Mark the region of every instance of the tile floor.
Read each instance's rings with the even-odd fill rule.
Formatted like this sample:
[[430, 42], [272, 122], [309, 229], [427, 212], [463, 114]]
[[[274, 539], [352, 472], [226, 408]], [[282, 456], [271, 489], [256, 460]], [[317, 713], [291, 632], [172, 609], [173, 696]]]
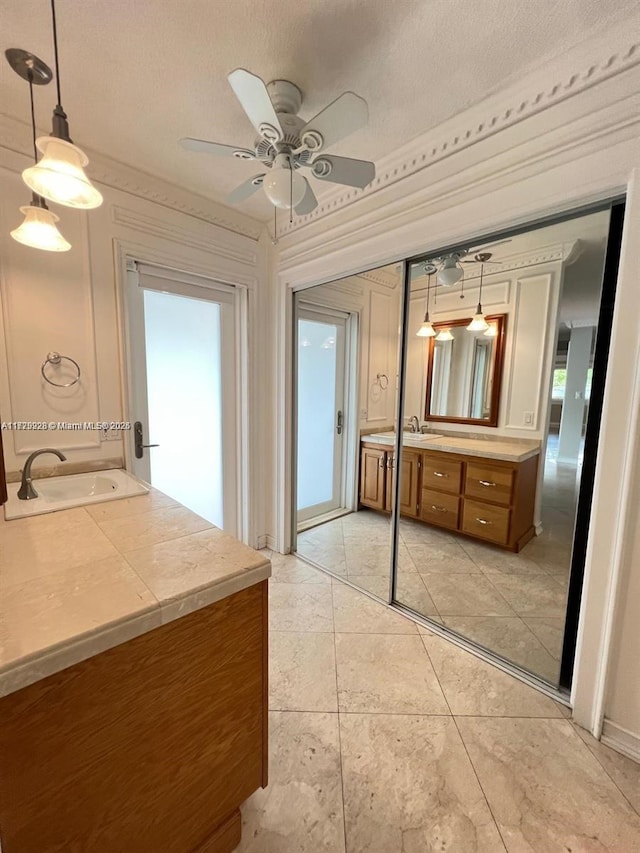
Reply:
[[640, 849], [640, 766], [601, 745], [573, 724], [562, 706], [354, 589], [295, 558], [274, 554], [270, 596], [271, 649], [270, 668], [270, 785], [252, 796], [243, 809], [243, 841], [237, 853], [404, 853], [496, 851], [554, 851], [631, 853]]
[[[407, 519], [401, 519], [396, 600], [423, 615], [437, 621], [552, 683], [558, 681], [571, 553], [578, 467], [557, 463], [557, 436], [551, 436], [546, 457], [542, 515], [544, 531], [516, 554]], [[388, 516], [365, 509], [310, 529], [298, 535], [297, 549], [299, 553], [363, 589], [386, 600], [389, 583], [390, 522]]]

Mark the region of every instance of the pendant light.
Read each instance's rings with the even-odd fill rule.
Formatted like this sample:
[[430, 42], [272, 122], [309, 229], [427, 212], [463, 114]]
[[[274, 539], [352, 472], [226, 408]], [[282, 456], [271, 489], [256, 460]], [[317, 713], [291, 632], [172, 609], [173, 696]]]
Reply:
[[[10, 232], [13, 239], [24, 245], [42, 250], [62, 252], [70, 249], [71, 245], [61, 234], [56, 225], [59, 220], [58, 216], [49, 210], [44, 199], [33, 192], [31, 204], [20, 207], [20, 211], [25, 217], [23, 223], [17, 228]], [[32, 134], [34, 157], [37, 164], [36, 133], [33, 84], [46, 85], [52, 78], [52, 73], [48, 66], [36, 56], [20, 49], [8, 49], [6, 53], [7, 60], [15, 72], [29, 83]]]
[[449, 327], [441, 330], [436, 336], [436, 341], [451, 341], [455, 339]]
[[481, 263], [480, 277], [479, 300], [477, 307], [476, 313], [466, 329], [473, 332], [480, 331], [486, 332], [490, 328], [484, 316], [481, 301], [483, 277], [483, 269], [484, 263]]
[[489, 325], [488, 329], [484, 332], [484, 336], [492, 338], [496, 338], [498, 335], [498, 330], [497, 323], [494, 322]]
[[432, 272], [428, 272], [427, 294], [426, 309], [424, 319], [416, 334], [419, 337], [432, 337], [436, 336], [436, 332], [429, 318], [429, 307], [430, 285]]
[[81, 149], [74, 145], [70, 137], [67, 116], [62, 107], [59, 67], [55, 0], [51, 0], [51, 7], [57, 95], [57, 103], [53, 113], [52, 132], [50, 136], [41, 137], [36, 141], [37, 147], [43, 155], [40, 161], [23, 172], [22, 176], [27, 186], [40, 196], [65, 206], [83, 209], [92, 209], [101, 205], [103, 201], [102, 195], [92, 184], [84, 172], [84, 168], [88, 163], [88, 158]]

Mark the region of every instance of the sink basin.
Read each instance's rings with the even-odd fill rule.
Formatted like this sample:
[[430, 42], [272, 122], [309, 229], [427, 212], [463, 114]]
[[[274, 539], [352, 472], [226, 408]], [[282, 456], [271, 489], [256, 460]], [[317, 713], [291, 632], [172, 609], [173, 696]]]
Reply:
[[147, 493], [150, 488], [121, 468], [105, 471], [38, 479], [32, 482], [39, 497], [28, 501], [23, 501], [16, 498], [20, 483], [8, 484], [8, 498], [5, 508], [5, 516], [6, 520], [46, 513], [83, 505], [130, 497]]
[[421, 433], [404, 433], [404, 441], [411, 440], [409, 441], [426, 442], [443, 437], [441, 434], [429, 433], [425, 434]]
[[[403, 443], [412, 442], [422, 443], [443, 437], [441, 434], [431, 433], [412, 433], [404, 430], [403, 435]], [[388, 441], [395, 441], [396, 436], [395, 432], [390, 432], [376, 433], [362, 437], [369, 441], [374, 441], [372, 442], [383, 440], [385, 444]]]

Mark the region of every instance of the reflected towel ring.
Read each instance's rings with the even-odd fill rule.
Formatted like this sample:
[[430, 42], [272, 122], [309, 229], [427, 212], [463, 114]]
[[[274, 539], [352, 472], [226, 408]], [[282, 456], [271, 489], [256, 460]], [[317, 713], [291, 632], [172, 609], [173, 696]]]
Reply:
[[[81, 374], [81, 370], [79, 364], [72, 358], [67, 356], [63, 356], [56, 352], [49, 352], [41, 367], [41, 373], [46, 382], [55, 387], [71, 387], [79, 382]], [[64, 360], [71, 362], [75, 367], [77, 374], [73, 380], [67, 383], [58, 383], [51, 380], [45, 373], [45, 369], [49, 364], [57, 366]]]
[[388, 388], [389, 380], [387, 375], [382, 373], [378, 373], [376, 379], [378, 384], [382, 390], [386, 390]]

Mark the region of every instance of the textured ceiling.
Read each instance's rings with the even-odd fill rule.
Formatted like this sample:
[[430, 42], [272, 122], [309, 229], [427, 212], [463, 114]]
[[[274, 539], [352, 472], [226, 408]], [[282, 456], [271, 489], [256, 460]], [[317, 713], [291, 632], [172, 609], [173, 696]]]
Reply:
[[[227, 72], [243, 66], [266, 79], [289, 78], [304, 91], [302, 117], [310, 117], [347, 88], [367, 98], [371, 124], [332, 149], [333, 153], [376, 160], [589, 36], [600, 27], [607, 27], [636, 7], [636, 0], [528, 0], [330, 0], [126, 0], [57, 0], [63, 101], [71, 122], [72, 135], [79, 144], [217, 200], [256, 171], [255, 165], [185, 152], [176, 143], [185, 134], [243, 146], [252, 145], [254, 132], [226, 81]], [[0, 47], [23, 47], [52, 62], [48, 0], [2, 0], [0, 7]], [[28, 118], [27, 89], [3, 61], [0, 73], [0, 110], [11, 116]], [[46, 128], [54, 101], [53, 85], [37, 91], [38, 123]], [[260, 193], [240, 208], [259, 218], [268, 218], [272, 209]]]

